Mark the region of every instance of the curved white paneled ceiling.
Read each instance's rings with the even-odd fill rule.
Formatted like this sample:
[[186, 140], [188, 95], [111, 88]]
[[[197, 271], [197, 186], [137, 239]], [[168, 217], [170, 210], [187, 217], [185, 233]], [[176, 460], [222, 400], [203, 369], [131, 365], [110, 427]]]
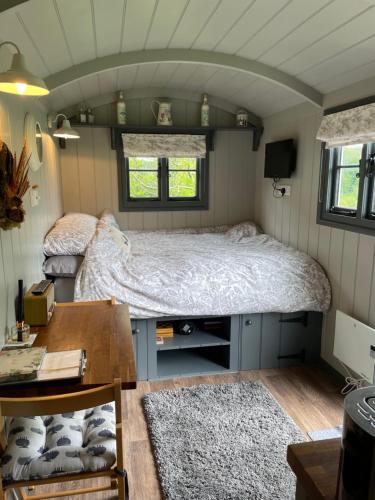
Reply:
[[[42, 100], [52, 109], [62, 109], [98, 95], [106, 95], [120, 89], [127, 91], [138, 88], [178, 89], [194, 93], [206, 92], [237, 106], [243, 106], [263, 117], [307, 100], [320, 104], [322, 95], [375, 74], [375, 7], [370, 0], [110, 0], [32, 0], [21, 2], [14, 0], [2, 0], [0, 11], [0, 38], [15, 41], [26, 55], [30, 69], [45, 78], [52, 90], [51, 94]], [[9, 57], [3, 49], [0, 53], [0, 67], [7, 65]]]

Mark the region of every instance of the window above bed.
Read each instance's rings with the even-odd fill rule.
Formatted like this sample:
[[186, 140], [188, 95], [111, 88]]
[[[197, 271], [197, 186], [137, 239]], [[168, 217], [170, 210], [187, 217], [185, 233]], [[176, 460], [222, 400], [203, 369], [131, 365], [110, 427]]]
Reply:
[[122, 134], [124, 149], [118, 152], [119, 174], [119, 202], [121, 211], [168, 210], [200, 210], [208, 208], [208, 159], [205, 135], [171, 134]]
[[354, 107], [329, 114], [324, 117], [317, 136], [323, 143], [322, 154], [320, 190], [318, 208], [318, 223], [369, 234], [375, 234], [375, 121], [375, 103]]

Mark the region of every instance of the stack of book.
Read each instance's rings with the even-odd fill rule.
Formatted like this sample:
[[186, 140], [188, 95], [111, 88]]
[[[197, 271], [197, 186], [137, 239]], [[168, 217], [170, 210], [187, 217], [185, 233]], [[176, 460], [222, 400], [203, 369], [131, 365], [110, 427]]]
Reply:
[[169, 322], [159, 322], [157, 323], [156, 332], [156, 344], [163, 344], [165, 339], [174, 337], [174, 332], [173, 323]]
[[86, 355], [84, 350], [80, 349], [47, 353], [47, 347], [32, 347], [30, 348], [25, 348], [0, 351], [0, 384], [14, 384], [24, 382], [34, 382], [52, 380], [82, 378], [86, 365]]
[[8, 383], [36, 379], [40, 368], [46, 353], [46, 347], [36, 347], [31, 348], [0, 351], [0, 383]]

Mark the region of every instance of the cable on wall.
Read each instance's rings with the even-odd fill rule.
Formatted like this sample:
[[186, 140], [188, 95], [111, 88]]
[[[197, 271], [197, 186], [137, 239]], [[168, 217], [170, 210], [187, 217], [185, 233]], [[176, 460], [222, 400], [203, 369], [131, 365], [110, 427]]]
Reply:
[[272, 185], [273, 189], [273, 197], [278, 198], [282, 198], [285, 196], [285, 192], [286, 192], [285, 188], [279, 188], [278, 185], [280, 178], [274, 178], [273, 181]]
[[368, 385], [368, 383], [366, 379], [362, 378], [355, 378], [349, 369], [344, 363], [340, 362], [340, 363], [346, 372], [347, 373], [347, 377], [345, 377], [345, 381], [346, 385], [342, 388], [341, 393], [342, 395], [346, 395], [352, 391]]

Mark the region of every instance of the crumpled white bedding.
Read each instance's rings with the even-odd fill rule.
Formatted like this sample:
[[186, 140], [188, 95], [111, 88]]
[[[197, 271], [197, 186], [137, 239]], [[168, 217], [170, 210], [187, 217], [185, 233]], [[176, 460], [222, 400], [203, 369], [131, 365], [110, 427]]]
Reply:
[[327, 311], [330, 305], [331, 291], [329, 282], [321, 266], [309, 256], [283, 244], [268, 235], [246, 230], [246, 223], [239, 229], [226, 231], [226, 227], [216, 228], [218, 232], [194, 233], [193, 229], [172, 231], [125, 231], [130, 244], [130, 253], [124, 252], [111, 238], [109, 225], [99, 223], [96, 232], [87, 249], [85, 259], [76, 277], [75, 300], [97, 300], [115, 296], [119, 303], [128, 303], [131, 318], [143, 318], [167, 316], [214, 315], [224, 315], [266, 312]]

